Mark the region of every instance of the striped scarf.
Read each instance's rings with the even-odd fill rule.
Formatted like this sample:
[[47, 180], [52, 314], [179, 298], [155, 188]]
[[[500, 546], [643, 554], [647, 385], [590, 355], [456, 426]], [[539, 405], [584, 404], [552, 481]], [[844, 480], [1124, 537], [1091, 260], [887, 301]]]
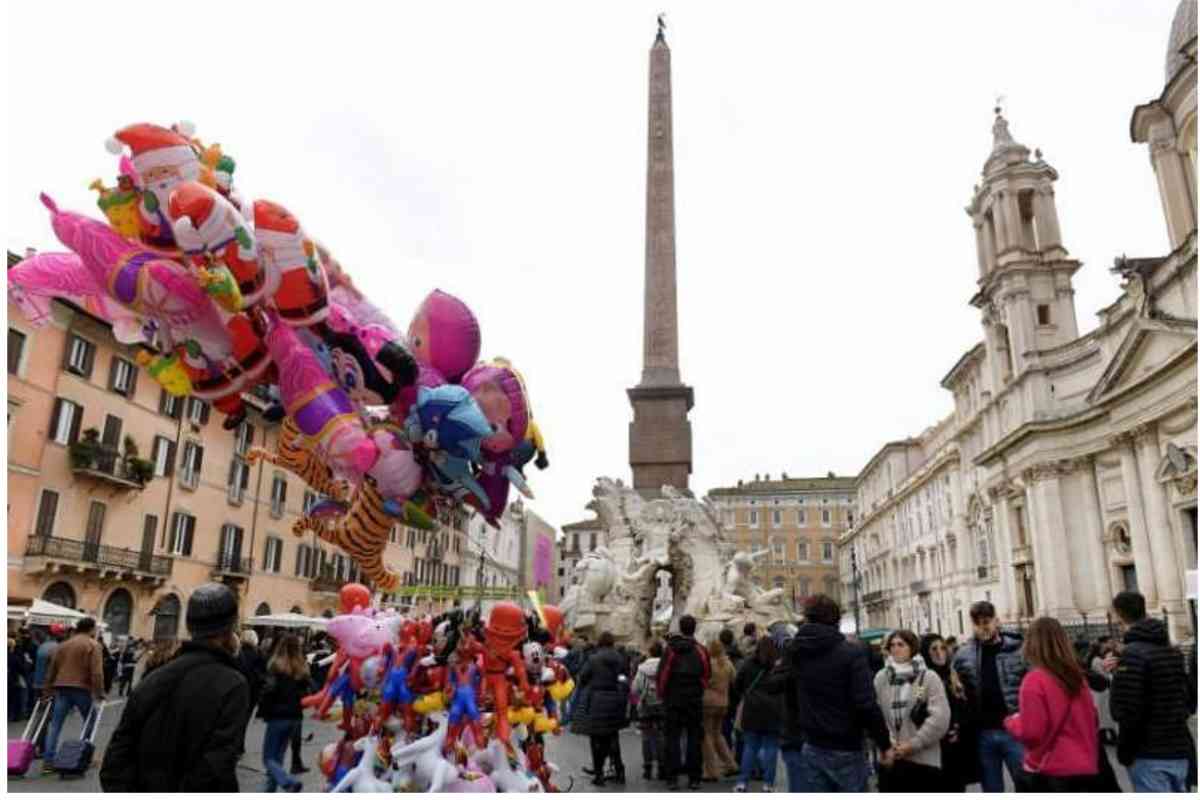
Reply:
[[913, 685], [919, 683], [923, 687], [924, 660], [918, 655], [905, 664], [898, 664], [889, 657], [886, 667], [889, 683], [893, 688], [892, 701], [888, 710], [890, 714], [890, 726], [894, 736], [898, 736], [911, 711], [913, 703]]

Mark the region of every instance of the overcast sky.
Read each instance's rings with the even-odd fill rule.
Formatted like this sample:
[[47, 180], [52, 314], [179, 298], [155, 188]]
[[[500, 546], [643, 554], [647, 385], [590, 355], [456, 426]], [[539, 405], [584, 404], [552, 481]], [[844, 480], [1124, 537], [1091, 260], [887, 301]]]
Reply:
[[425, 294], [436, 286], [461, 296], [480, 317], [484, 356], [507, 355], [524, 371], [548, 445], [551, 470], [531, 473], [536, 510], [556, 526], [580, 519], [597, 475], [628, 478], [628, 388], [640, 379], [648, 53], [658, 11], [666, 10], [673, 65], [681, 374], [695, 388], [693, 489], [701, 492], [758, 474], [855, 474], [885, 441], [919, 433], [952, 409], [940, 379], [981, 336], [978, 312], [967, 304], [978, 278], [973, 229], [964, 209], [991, 146], [992, 104], [1002, 92], [1015, 139], [1041, 150], [1060, 175], [1056, 194], [1065, 246], [1085, 264], [1074, 280], [1081, 333], [1118, 294], [1113, 257], [1164, 255], [1168, 241], [1147, 150], [1128, 139], [1130, 111], [1160, 94], [1174, 0], [1058, 2], [650, 3], [144, 3], [5, 3], [8, 16], [8, 247], [58, 249], [36, 193], [46, 189], [64, 207], [99, 214], [87, 183], [116, 173], [103, 141], [127, 123], [192, 120], [201, 139], [220, 142], [238, 162], [235, 183], [246, 196], [279, 200], [335, 252], [359, 285], [403, 327]]

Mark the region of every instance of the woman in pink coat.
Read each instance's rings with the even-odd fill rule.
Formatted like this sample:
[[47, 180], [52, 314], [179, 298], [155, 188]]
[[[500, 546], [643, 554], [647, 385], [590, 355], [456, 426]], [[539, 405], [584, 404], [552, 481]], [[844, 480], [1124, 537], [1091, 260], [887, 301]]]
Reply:
[[1019, 692], [1019, 712], [1004, 720], [1007, 731], [1025, 746], [1024, 768], [1031, 781], [1030, 790], [1044, 792], [1084, 792], [1094, 790], [1098, 771], [1098, 716], [1082, 669], [1079, 665], [1066, 632], [1055, 619], [1043, 617], [1033, 621], [1025, 640], [1024, 655], [1033, 669], [1024, 677]]

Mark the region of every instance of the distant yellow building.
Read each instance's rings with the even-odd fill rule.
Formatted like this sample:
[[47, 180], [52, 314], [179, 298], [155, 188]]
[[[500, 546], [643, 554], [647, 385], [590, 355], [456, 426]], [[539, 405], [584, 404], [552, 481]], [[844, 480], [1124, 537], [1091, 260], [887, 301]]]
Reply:
[[779, 480], [772, 480], [767, 476], [710, 491], [707, 496], [719, 512], [724, 539], [741, 551], [762, 553], [756, 560], [754, 576], [764, 589], [783, 588], [788, 599], [798, 605], [806, 596], [822, 593], [838, 599], [840, 592], [837, 541], [854, 522], [854, 477], [789, 478], [785, 473]]

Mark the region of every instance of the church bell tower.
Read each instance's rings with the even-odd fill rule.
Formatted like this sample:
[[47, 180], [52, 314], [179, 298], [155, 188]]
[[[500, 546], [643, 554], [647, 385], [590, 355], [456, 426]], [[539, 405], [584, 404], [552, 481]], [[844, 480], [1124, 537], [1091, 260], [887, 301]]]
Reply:
[[1014, 139], [1000, 107], [996, 107], [993, 128], [993, 148], [984, 165], [982, 178], [966, 211], [975, 227], [979, 272], [978, 291], [970, 303], [982, 311], [988, 359], [992, 370], [993, 391], [998, 394], [1006, 385], [1037, 362], [1037, 353], [1078, 338], [1072, 277], [1081, 264], [1070, 257], [1062, 241], [1053, 185], [1059, 176], [1036, 149], [1031, 159], [1029, 149]]

